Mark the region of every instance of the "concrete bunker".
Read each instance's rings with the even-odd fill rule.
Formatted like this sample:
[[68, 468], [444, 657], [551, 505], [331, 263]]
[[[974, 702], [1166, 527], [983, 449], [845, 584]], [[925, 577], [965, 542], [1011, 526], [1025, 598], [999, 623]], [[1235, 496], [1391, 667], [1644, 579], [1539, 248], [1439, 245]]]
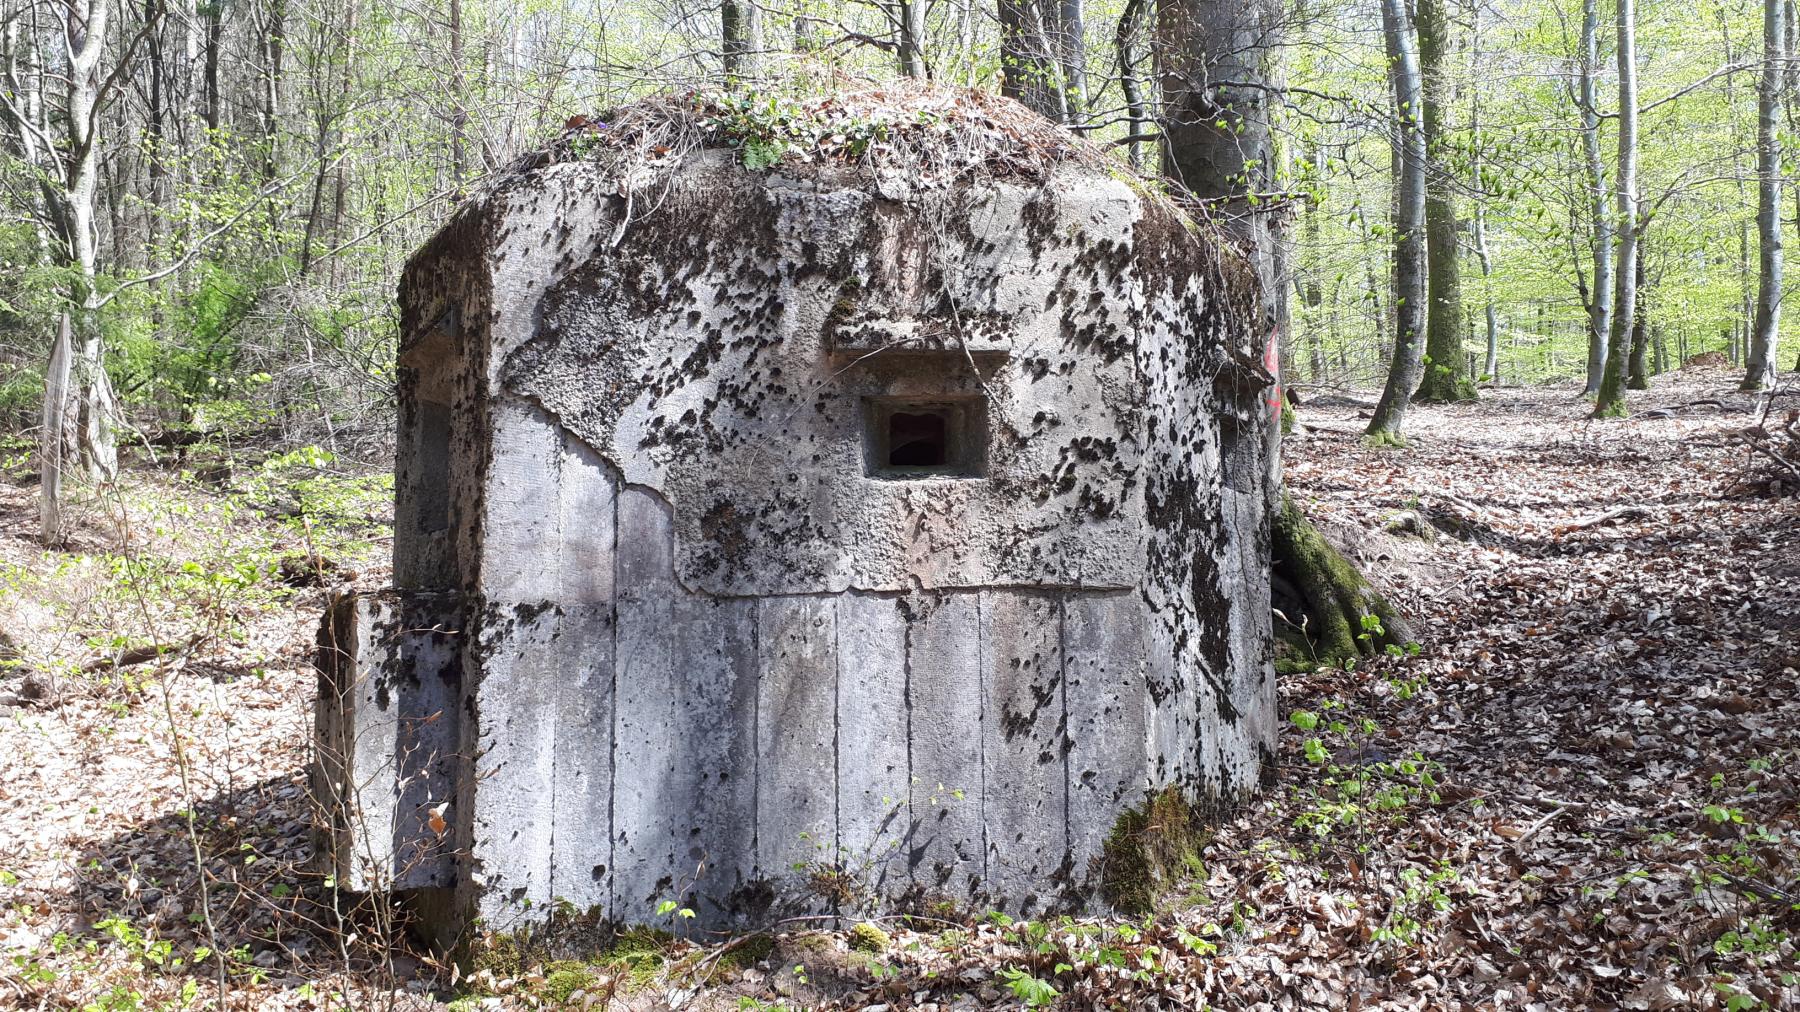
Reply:
[[1253, 789], [1274, 733], [1269, 621], [1269, 409], [1252, 272], [1239, 256], [1153, 191], [1122, 179], [1105, 155], [1007, 100], [946, 88], [849, 95], [810, 107], [826, 138], [882, 122], [881, 139], [860, 147], [819, 139], [775, 167], [751, 170], [704, 95], [649, 100], [572, 131], [467, 203], [405, 269], [393, 589], [336, 600], [322, 629], [315, 789], [330, 811], [333, 873], [354, 890], [430, 891], [433, 926], [448, 938], [472, 922], [507, 931], [564, 905], [618, 922], [653, 922], [664, 900], [695, 910], [702, 926], [742, 926], [798, 912], [858, 914], [941, 903], [1029, 915], [1102, 906], [1106, 838], [1125, 812], [1172, 793], [1202, 810]]

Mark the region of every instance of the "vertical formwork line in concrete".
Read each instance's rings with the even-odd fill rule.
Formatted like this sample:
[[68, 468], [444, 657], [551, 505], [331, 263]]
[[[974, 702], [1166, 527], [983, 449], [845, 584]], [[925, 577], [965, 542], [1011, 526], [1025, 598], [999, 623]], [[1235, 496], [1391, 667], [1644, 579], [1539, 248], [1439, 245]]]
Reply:
[[751, 830], [749, 867], [751, 880], [763, 878], [764, 872], [761, 866], [761, 794], [762, 784], [761, 751], [762, 696], [764, 676], [762, 630], [763, 611], [759, 604], [753, 602], [750, 611], [751, 654], [757, 659], [753, 673], [753, 679], [750, 754], [752, 783], [750, 820]]
[[902, 618], [902, 693], [905, 734], [906, 763], [905, 774], [906, 824], [903, 828], [901, 838], [905, 847], [906, 869], [909, 880], [914, 878], [912, 860], [916, 847], [914, 836], [917, 824], [915, 804], [915, 771], [913, 749], [913, 708], [912, 673], [913, 631], [915, 612], [912, 607], [905, 605], [903, 598], [896, 602]]
[[607, 868], [605, 875], [606, 910], [609, 918], [617, 919], [616, 876], [616, 842], [617, 838], [616, 805], [618, 774], [617, 750], [618, 690], [618, 615], [619, 587], [618, 580], [620, 498], [626, 486], [624, 473], [620, 470], [609, 505], [612, 515], [612, 535], [611, 554], [614, 582], [608, 611], [611, 617], [612, 663], [609, 671], [612, 687], [609, 718], [607, 722], [613, 731], [608, 740], [609, 781], [608, 786]]
[[770, 869], [765, 867], [763, 857], [763, 773], [762, 754], [764, 713], [763, 708], [764, 693], [769, 688], [768, 667], [764, 659], [772, 643], [765, 635], [766, 601], [759, 599], [752, 610], [753, 646], [756, 653], [756, 698], [753, 704], [753, 747], [755, 783], [752, 792], [754, 808], [750, 814], [752, 826], [752, 854], [750, 864], [756, 879], [771, 883], [775, 876]]
[[[560, 690], [566, 675], [559, 647], [563, 630], [564, 608], [560, 602], [550, 605], [551, 632], [547, 644], [549, 685], [545, 687], [550, 700], [548, 706], [551, 718], [545, 735], [549, 755], [547, 788], [551, 798], [546, 835], [548, 862], [545, 889], [553, 918], [555, 909], [558, 855], [556, 845], [559, 816], [557, 801], [558, 741], [562, 715]], [[555, 539], [556, 554], [552, 585], [560, 598], [564, 590], [562, 499], [566, 492], [563, 472], [568, 453], [566, 436], [558, 432], [553, 464], [557, 473], [556, 496], [551, 501], [557, 512]]]
[[1071, 760], [1073, 749], [1073, 733], [1070, 721], [1069, 704], [1069, 658], [1071, 654], [1067, 633], [1067, 620], [1068, 594], [1056, 594], [1058, 633], [1058, 689], [1062, 703], [1060, 756], [1063, 769], [1064, 789], [1063, 822], [1064, 857], [1061, 863], [1069, 877], [1064, 884], [1065, 896], [1069, 893], [1075, 875], [1073, 837], [1071, 821], [1071, 807], [1075, 789], [1072, 777]]
[[[842, 829], [843, 810], [841, 741], [842, 737], [842, 709], [843, 655], [841, 639], [841, 618], [838, 612], [843, 598], [839, 597], [830, 611], [833, 628], [833, 738], [831, 751], [833, 770], [833, 829], [832, 862], [843, 872], [847, 872]], [[842, 896], [840, 891], [832, 896], [832, 909], [834, 914], [842, 915]]]
[[986, 662], [988, 645], [985, 633], [985, 620], [983, 612], [985, 591], [973, 591], [972, 595], [976, 611], [975, 620], [977, 671], [977, 738], [980, 760], [981, 795], [979, 805], [981, 833], [982, 889], [989, 890], [991, 882], [989, 864], [990, 859], [987, 811], [988, 786], [987, 725], [987, 700], [990, 676]]
[[619, 676], [619, 605], [622, 589], [619, 544], [620, 499], [626, 488], [625, 476], [621, 470], [611, 503], [613, 518], [613, 541], [611, 557], [614, 589], [610, 604], [613, 663], [610, 670], [612, 702], [609, 724], [612, 730], [608, 742], [608, 761], [609, 765], [608, 804], [607, 866], [605, 888], [608, 917], [620, 918], [616, 894], [617, 872], [617, 823], [619, 708], [618, 704], [620, 683]]

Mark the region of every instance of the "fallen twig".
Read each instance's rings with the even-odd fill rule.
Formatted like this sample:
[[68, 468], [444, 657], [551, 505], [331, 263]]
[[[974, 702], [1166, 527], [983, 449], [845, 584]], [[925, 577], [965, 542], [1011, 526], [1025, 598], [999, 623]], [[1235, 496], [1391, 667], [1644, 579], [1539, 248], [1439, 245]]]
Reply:
[[196, 634], [180, 645], [153, 645], [136, 647], [90, 661], [82, 666], [81, 672], [90, 674], [127, 667], [149, 662], [170, 654], [190, 651], [201, 645], [207, 637], [203, 634]]
[[1755, 881], [1741, 878], [1729, 872], [1719, 871], [1719, 875], [1735, 887], [1740, 892], [1754, 899], [1767, 899], [1791, 906], [1800, 904], [1800, 900], [1785, 891]]
[[1591, 528], [1616, 520], [1648, 520], [1653, 515], [1649, 509], [1641, 506], [1625, 506], [1612, 509], [1597, 515], [1586, 518], [1556, 528], [1558, 533]]

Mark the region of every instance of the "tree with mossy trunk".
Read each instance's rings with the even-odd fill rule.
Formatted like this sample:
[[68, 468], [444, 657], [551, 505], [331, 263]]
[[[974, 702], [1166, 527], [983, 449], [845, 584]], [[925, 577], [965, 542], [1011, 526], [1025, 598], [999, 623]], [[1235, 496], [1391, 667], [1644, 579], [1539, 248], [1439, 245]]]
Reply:
[[[1227, 3], [1216, 0], [1164, 0], [1159, 9], [1156, 57], [1167, 101], [1162, 124], [1165, 170], [1193, 193], [1225, 211], [1219, 216], [1253, 254], [1264, 291], [1265, 323], [1278, 335], [1288, 322], [1286, 295], [1291, 283], [1280, 254], [1280, 220], [1257, 195], [1277, 187], [1273, 169], [1278, 163], [1269, 116], [1269, 96], [1280, 91], [1277, 55], [1279, 11], [1268, 5]], [[1273, 506], [1272, 578], [1278, 586], [1300, 591], [1308, 636], [1324, 634], [1309, 651], [1321, 661], [1337, 662], [1404, 641], [1404, 628], [1393, 609], [1285, 496], [1279, 485], [1279, 426], [1270, 425], [1271, 465], [1277, 469], [1270, 487], [1280, 504]], [[1422, 144], [1411, 164], [1415, 171], [1423, 173]]]
[[1383, 32], [1389, 58], [1389, 79], [1397, 128], [1395, 135], [1396, 195], [1394, 215], [1395, 346], [1386, 383], [1366, 432], [1372, 442], [1389, 444], [1401, 442], [1406, 408], [1420, 384], [1424, 367], [1422, 340], [1424, 336], [1426, 285], [1425, 212], [1426, 196], [1424, 136], [1418, 114], [1421, 92], [1415, 33], [1405, 0], [1382, 0]]
[[1290, 496], [1285, 496], [1273, 524], [1272, 552], [1277, 598], [1289, 602], [1289, 609], [1283, 611], [1279, 635], [1288, 648], [1284, 666], [1307, 667], [1319, 665], [1338, 666], [1358, 658], [1382, 654], [1389, 647], [1404, 647], [1411, 631], [1398, 613], [1349, 560], [1339, 553], [1297, 507]]
[[1453, 98], [1447, 57], [1453, 48], [1452, 25], [1445, 0], [1418, 0], [1416, 20], [1422, 105], [1421, 131], [1428, 158], [1424, 212], [1426, 239], [1427, 277], [1426, 346], [1423, 378], [1414, 396], [1421, 401], [1450, 402], [1476, 399], [1475, 388], [1469, 377], [1461, 330], [1463, 313], [1458, 256], [1456, 180], [1443, 166], [1446, 145], [1444, 118]]
[[1633, 326], [1626, 384], [1627, 388], [1633, 390], [1649, 390], [1647, 308], [1647, 274], [1642, 242], [1640, 238], [1636, 267], [1637, 275]]

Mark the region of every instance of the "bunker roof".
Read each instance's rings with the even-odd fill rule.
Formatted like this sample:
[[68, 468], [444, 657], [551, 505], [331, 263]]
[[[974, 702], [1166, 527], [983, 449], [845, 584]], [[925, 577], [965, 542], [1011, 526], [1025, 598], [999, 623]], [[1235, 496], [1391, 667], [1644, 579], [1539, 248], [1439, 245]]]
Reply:
[[676, 164], [695, 149], [734, 149], [749, 170], [778, 167], [791, 174], [807, 166], [864, 168], [873, 176], [904, 170], [920, 183], [948, 183], [967, 176], [1035, 178], [1064, 163], [1126, 168], [1098, 145], [1077, 136], [1011, 99], [981, 91], [914, 80], [869, 85], [838, 81], [824, 94], [804, 96], [778, 91], [687, 91], [661, 93], [595, 116], [574, 116], [554, 142], [522, 159], [514, 168], [515, 175], [547, 165], [611, 154], [624, 162]]

